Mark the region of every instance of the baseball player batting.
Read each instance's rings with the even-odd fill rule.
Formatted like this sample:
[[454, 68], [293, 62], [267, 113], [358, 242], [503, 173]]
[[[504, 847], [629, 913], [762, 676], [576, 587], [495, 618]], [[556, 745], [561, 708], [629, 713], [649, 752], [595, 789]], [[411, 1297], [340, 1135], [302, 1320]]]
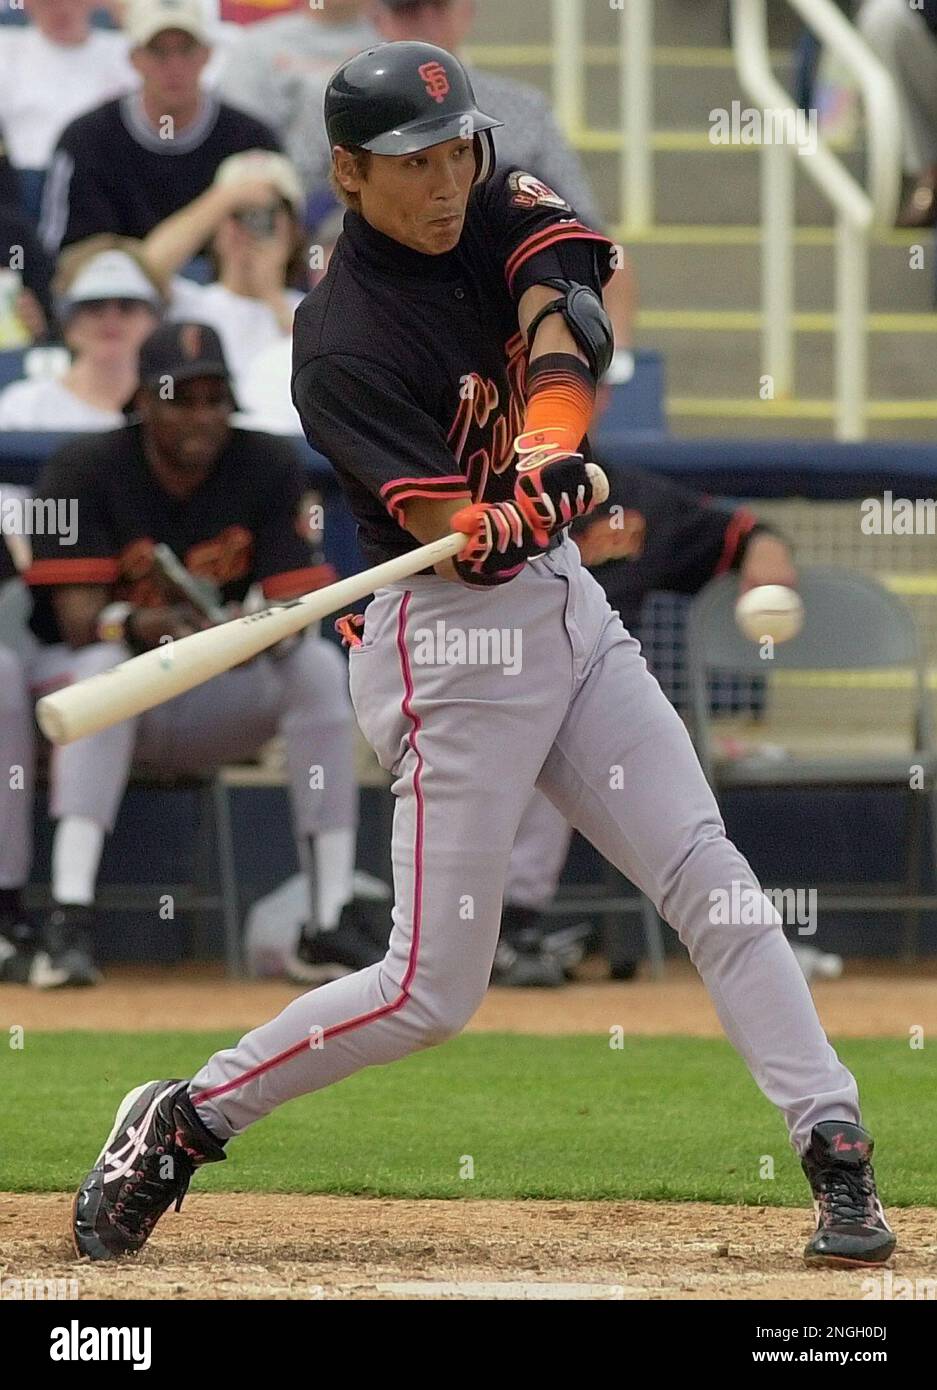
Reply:
[[[325, 116], [336, 185], [349, 209], [328, 274], [297, 310], [292, 393], [308, 438], [335, 466], [368, 556], [375, 563], [456, 530], [469, 536], [456, 559], [376, 592], [349, 660], [352, 697], [362, 729], [395, 782], [393, 930], [383, 961], [296, 998], [278, 1017], [209, 1059], [193, 1079], [152, 1081], [125, 1096], [100, 1156], [77, 1192], [73, 1227], [76, 1250], [98, 1260], [140, 1250], [167, 1207], [181, 1202], [196, 1166], [224, 1159], [227, 1143], [284, 1102], [451, 1037], [465, 1026], [485, 996], [498, 937], [504, 879], [518, 823], [535, 786], [651, 900], [680, 936], [712, 996], [726, 1033], [785, 1120], [817, 1202], [818, 1223], [804, 1256], [823, 1263], [878, 1265], [896, 1245], [878, 1200], [855, 1080], [830, 1047], [774, 910], [726, 832], [687, 733], [565, 531], [603, 496], [601, 471], [590, 470], [585, 432], [597, 385], [614, 347], [601, 292], [611, 273], [611, 245], [536, 177], [515, 168], [493, 173], [491, 130], [500, 122], [478, 110], [466, 72], [452, 54], [424, 43], [399, 42], [370, 49], [342, 65], [326, 88]], [[737, 901], [757, 900], [763, 909], [725, 926], [710, 904], [737, 883]], [[500, 662], [477, 638], [501, 633]]]

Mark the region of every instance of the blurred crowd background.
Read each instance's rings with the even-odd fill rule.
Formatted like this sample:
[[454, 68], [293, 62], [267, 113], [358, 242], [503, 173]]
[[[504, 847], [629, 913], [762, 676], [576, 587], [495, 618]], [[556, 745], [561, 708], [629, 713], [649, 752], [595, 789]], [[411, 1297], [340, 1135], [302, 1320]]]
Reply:
[[[207, 686], [202, 702], [47, 758], [31, 721], [37, 694], [113, 665], [121, 656], [360, 568], [352, 530], [327, 465], [304, 445], [289, 394], [290, 331], [295, 306], [324, 275], [342, 226], [321, 114], [325, 82], [343, 60], [375, 42], [419, 37], [465, 56], [481, 108], [501, 118], [497, 159], [531, 171], [622, 246], [608, 296], [617, 348], [593, 432], [598, 457], [613, 477], [613, 508], [578, 535], [585, 559], [643, 642], [650, 664], [707, 751], [732, 833], [770, 881], [839, 896], [797, 944], [806, 973], [839, 970], [841, 955], [914, 955], [934, 948], [933, 671], [937, 658], [933, 527], [862, 527], [864, 500], [927, 497], [937, 473], [933, 227], [937, 224], [937, 0], [832, 2], [893, 85], [901, 121], [893, 226], [869, 235], [870, 367], [863, 440], [836, 444], [834, 213], [822, 190], [800, 177], [795, 190], [796, 355], [790, 391], [766, 393], [757, 349], [764, 316], [759, 148], [713, 142], [713, 116], [742, 101], [731, 6], [722, 0], [655, 0], [648, 124], [654, 211], [646, 226], [630, 225], [622, 187], [621, 27], [628, 5], [584, 0], [582, 110], [555, 109], [556, 5], [488, 0], [112, 0], [1, 0], [0, 19], [0, 771], [0, 979], [44, 987], [96, 983], [107, 960], [226, 953], [228, 966], [310, 980], [375, 959], [387, 933], [387, 784], [356, 740], [340, 650], [328, 632]], [[599, 863], [545, 804], [533, 806], [514, 855], [496, 978], [505, 985], [562, 986], [599, 954], [625, 980], [644, 956], [657, 971], [667, 949], [653, 908]], [[768, 3], [773, 69], [850, 172], [863, 180], [869, 137], [856, 76], [790, 4]], [[707, 585], [800, 582], [828, 643], [764, 669], [728, 649], [718, 670], [685, 638], [726, 620]], [[29, 498], [77, 507], [78, 540], [69, 559], [21, 523]], [[158, 564], [157, 545], [168, 545], [203, 588], [200, 608]], [[219, 496], [178, 485], [174, 454]], [[161, 400], [158, 382], [187, 371], [178, 401]]]

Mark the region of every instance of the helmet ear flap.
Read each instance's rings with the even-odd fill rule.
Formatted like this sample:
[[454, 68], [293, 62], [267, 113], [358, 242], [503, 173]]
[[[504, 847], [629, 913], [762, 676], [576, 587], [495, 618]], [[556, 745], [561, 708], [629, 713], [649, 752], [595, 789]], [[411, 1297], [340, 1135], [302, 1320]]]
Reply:
[[495, 149], [493, 135], [490, 129], [475, 133], [474, 140], [476, 171], [474, 183], [483, 183], [490, 177], [494, 170], [495, 164]]

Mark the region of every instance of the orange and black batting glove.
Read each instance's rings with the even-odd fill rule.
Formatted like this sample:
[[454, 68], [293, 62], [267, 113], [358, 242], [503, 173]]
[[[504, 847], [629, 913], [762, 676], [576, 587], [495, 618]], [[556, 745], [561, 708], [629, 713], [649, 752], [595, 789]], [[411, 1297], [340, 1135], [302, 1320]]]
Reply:
[[453, 561], [461, 581], [473, 586], [491, 587], [509, 582], [521, 571], [527, 559], [543, 551], [550, 537], [544, 530], [527, 518], [515, 502], [472, 503], [458, 510], [450, 519], [450, 530], [466, 533], [466, 544]]

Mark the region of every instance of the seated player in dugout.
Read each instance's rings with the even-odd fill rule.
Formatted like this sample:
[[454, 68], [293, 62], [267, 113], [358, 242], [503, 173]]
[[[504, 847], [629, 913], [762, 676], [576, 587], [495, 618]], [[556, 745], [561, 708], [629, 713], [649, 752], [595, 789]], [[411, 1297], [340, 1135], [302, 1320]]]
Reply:
[[[294, 398], [310, 442], [331, 459], [359, 525], [361, 545], [373, 563], [457, 531], [465, 539], [455, 559], [376, 592], [349, 657], [351, 693], [359, 723], [393, 780], [395, 905], [388, 953], [378, 964], [308, 992], [233, 1047], [213, 1055], [192, 1079], [146, 1082], [125, 1096], [99, 1158], [79, 1187], [73, 1226], [77, 1251], [100, 1260], [140, 1249], [200, 1164], [225, 1158], [225, 1144], [288, 1100], [447, 1039], [465, 1027], [485, 995], [496, 949], [510, 848], [534, 787], [648, 896], [679, 934], [713, 998], [725, 1029], [763, 1092], [781, 1112], [817, 1201], [818, 1224], [805, 1253], [810, 1260], [879, 1264], [896, 1245], [875, 1192], [871, 1136], [861, 1127], [857, 1083], [829, 1045], [781, 925], [745, 860], [729, 840], [685, 729], [566, 532], [602, 496], [604, 474], [589, 461], [586, 428], [613, 342], [601, 297], [611, 246], [549, 190], [533, 196], [523, 170], [492, 171], [490, 132], [499, 122], [478, 109], [466, 72], [451, 54], [427, 44], [400, 42], [365, 51], [339, 68], [326, 90], [325, 115], [337, 183], [351, 205], [327, 275], [299, 307], [294, 332]], [[738, 884], [764, 909], [730, 925], [713, 921], [711, 894]], [[519, 661], [501, 664], [493, 641], [472, 644], [480, 633], [508, 640]]]
[[[711, 579], [730, 570], [738, 573], [740, 592], [765, 584], [797, 585], [792, 554], [785, 540], [745, 506], [730, 510], [664, 477], [629, 468], [608, 468], [609, 495], [606, 501], [572, 525], [569, 532], [579, 547], [581, 560], [594, 574], [628, 632], [638, 629], [644, 600], [655, 590], [694, 595]], [[555, 987], [564, 984], [582, 958], [593, 930], [591, 921], [552, 931], [544, 912], [556, 894], [569, 849], [573, 827], [543, 792], [536, 790], [525, 808], [513, 847], [505, 887], [501, 934], [492, 977], [496, 984], [519, 987]], [[617, 961], [615, 978], [631, 978], [637, 969], [635, 961]], [[608, 390], [604, 383], [599, 387], [592, 426], [600, 416]]]
[[[36, 535], [27, 581], [32, 588], [34, 649], [25, 657], [30, 687], [42, 690], [103, 672], [130, 656], [234, 616], [255, 585], [266, 601], [284, 601], [333, 581], [335, 574], [311, 545], [311, 512], [302, 468], [292, 445], [272, 436], [231, 428], [230, 417], [236, 407], [220, 342], [209, 326], [185, 323], [160, 326], [142, 346], [136, 424], [71, 442], [52, 457], [40, 480], [37, 496], [61, 503], [73, 523], [67, 534]], [[346, 664], [338, 647], [311, 631], [142, 715], [57, 750], [51, 764], [50, 812], [55, 821], [51, 886], [54, 905], [37, 934], [12, 933], [27, 955], [31, 944], [51, 962], [36, 979], [27, 958], [20, 971], [40, 985], [88, 985], [100, 978], [95, 958], [95, 888], [105, 835], [113, 829], [132, 765], [187, 773], [249, 758], [277, 733], [284, 739], [294, 831], [301, 864], [309, 871], [311, 914], [295, 968], [300, 980], [325, 980], [376, 961], [382, 952], [358, 930], [352, 896], [357, 817], [357, 794]], [[10, 826], [7, 851], [28, 874], [29, 799], [3, 779], [0, 792], [0, 824]], [[5, 758], [31, 769], [33, 733], [28, 705], [1, 732]], [[215, 585], [203, 603], [164, 578], [154, 551], [162, 542], [197, 580]]]

